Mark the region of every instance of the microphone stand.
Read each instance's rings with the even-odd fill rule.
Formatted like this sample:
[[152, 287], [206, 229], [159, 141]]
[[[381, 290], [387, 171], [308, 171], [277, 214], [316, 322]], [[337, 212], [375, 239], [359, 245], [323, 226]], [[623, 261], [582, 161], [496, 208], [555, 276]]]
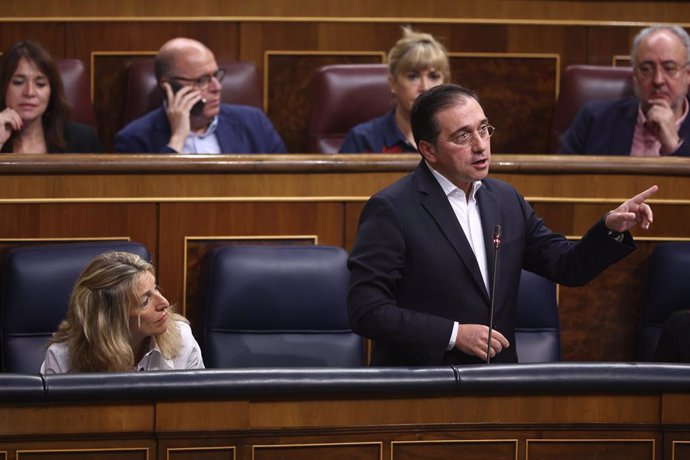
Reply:
[[501, 225], [497, 224], [494, 229], [493, 236], [494, 258], [491, 284], [490, 305], [489, 325], [487, 349], [487, 354], [486, 363], [490, 365], [491, 353], [491, 345], [493, 329], [494, 304], [495, 302], [495, 290], [497, 273], [498, 251], [501, 241]]

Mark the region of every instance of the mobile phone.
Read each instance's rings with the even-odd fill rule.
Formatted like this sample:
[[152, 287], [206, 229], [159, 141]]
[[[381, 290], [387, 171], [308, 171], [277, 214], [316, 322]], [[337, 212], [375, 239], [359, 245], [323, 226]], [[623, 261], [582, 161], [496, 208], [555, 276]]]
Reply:
[[[201, 115], [203, 111], [206, 101], [205, 99], [201, 99], [193, 105], [190, 111], [190, 115], [195, 116]], [[174, 81], [169, 81], [173, 93], [177, 93], [183, 86]]]

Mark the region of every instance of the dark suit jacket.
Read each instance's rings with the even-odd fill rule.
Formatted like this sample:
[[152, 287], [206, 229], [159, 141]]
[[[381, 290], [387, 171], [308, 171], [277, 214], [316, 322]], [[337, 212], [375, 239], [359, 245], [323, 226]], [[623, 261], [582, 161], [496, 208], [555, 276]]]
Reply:
[[679, 310], [672, 313], [665, 323], [655, 352], [654, 361], [663, 362], [690, 363], [690, 310]]
[[[357, 238], [348, 262], [351, 273], [348, 306], [351, 325], [354, 331], [374, 341], [372, 365], [438, 365], [450, 363], [481, 363], [479, 359], [453, 350], [446, 352], [454, 322], [488, 324], [490, 299], [473, 252], [444, 192], [423, 161], [415, 171], [372, 197], [362, 210]], [[494, 320], [496, 329], [506, 336], [512, 346], [497, 355], [495, 362], [517, 362], [514, 332], [516, 300], [520, 274], [522, 267], [565, 285], [581, 285], [633, 250], [632, 238], [626, 233], [623, 245], [611, 238], [603, 223], [599, 222], [577, 243], [567, 241], [562, 235], [552, 233], [513, 187], [499, 180], [485, 179], [477, 194], [490, 274], [493, 262], [492, 234], [496, 224], [501, 224], [503, 237], [498, 258]]]
[[[68, 122], [65, 124], [64, 135], [66, 146], [65, 152], [57, 152], [53, 151], [47, 153], [102, 153], [102, 147], [99, 138], [92, 128], [84, 124], [76, 122]], [[11, 152], [11, 146], [10, 142], [6, 142], [1, 151], [5, 153]]]
[[[598, 101], [585, 104], [576, 116], [568, 129], [561, 138], [560, 153], [604, 155], [630, 155], [635, 127], [637, 120], [639, 101], [635, 96], [613, 101]], [[690, 115], [681, 124], [678, 135], [685, 140], [673, 155], [682, 156], [690, 156]]]
[[91, 127], [77, 122], [68, 122], [65, 127], [66, 153], [102, 153], [102, 147], [99, 138]]
[[[271, 123], [262, 111], [253, 107], [237, 105], [221, 104], [216, 134], [222, 153], [286, 153], [285, 145]], [[116, 134], [114, 148], [116, 152], [127, 153], [177, 153], [167, 145], [171, 135], [171, 128], [164, 108], [161, 107], [133, 121]]]

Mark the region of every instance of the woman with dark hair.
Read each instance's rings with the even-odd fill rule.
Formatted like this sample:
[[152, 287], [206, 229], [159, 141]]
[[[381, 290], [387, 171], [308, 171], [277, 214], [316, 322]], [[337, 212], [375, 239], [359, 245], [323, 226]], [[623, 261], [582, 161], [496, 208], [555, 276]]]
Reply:
[[86, 125], [69, 121], [70, 108], [65, 96], [62, 80], [57, 67], [49, 53], [37, 43], [26, 40], [17, 42], [4, 52], [0, 69], [0, 150], [4, 153], [92, 153], [102, 151], [99, 140], [93, 130]]

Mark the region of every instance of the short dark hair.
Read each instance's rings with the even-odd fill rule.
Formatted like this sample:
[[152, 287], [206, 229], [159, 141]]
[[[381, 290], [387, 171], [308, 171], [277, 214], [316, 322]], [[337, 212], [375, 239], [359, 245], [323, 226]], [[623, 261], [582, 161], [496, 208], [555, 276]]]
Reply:
[[453, 105], [459, 100], [466, 100], [472, 98], [479, 101], [479, 97], [474, 91], [456, 84], [443, 84], [432, 88], [422, 93], [416, 100], [412, 107], [410, 121], [415, 142], [419, 147], [420, 141], [426, 141], [435, 145], [440, 132], [440, 128], [437, 123], [436, 116], [438, 112]]

